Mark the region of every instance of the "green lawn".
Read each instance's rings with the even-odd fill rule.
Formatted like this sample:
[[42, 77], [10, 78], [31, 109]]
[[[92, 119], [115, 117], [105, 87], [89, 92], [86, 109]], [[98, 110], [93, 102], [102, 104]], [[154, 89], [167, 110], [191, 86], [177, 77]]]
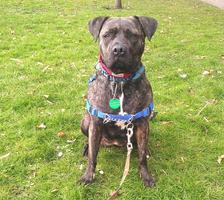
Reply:
[[[113, 6], [114, 0], [99, 1], [93, 0], [56, 0], [52, 1], [40, 0], [0, 0], [0, 161], [0, 199], [106, 199], [109, 193], [118, 186], [123, 170], [127, 150], [116, 148], [102, 148], [99, 154], [95, 182], [89, 186], [84, 186], [77, 183], [85, 168], [86, 161], [81, 154], [86, 139], [80, 132], [80, 121], [85, 111], [85, 96], [87, 89], [87, 80], [94, 71], [94, 65], [97, 61], [98, 51], [97, 45], [87, 30], [87, 24], [89, 20], [98, 15], [120, 16], [139, 15], [153, 16], [159, 21], [159, 27], [151, 42], [147, 42], [143, 61], [147, 69], [147, 75], [154, 89], [154, 97], [156, 109], [159, 113], [157, 117], [151, 124], [151, 138], [149, 143], [152, 152], [152, 156], [148, 163], [151, 170], [157, 181], [156, 187], [152, 189], [145, 188], [138, 175], [136, 150], [132, 153], [130, 173], [122, 188], [122, 194], [119, 199], [156, 199], [187, 199], [191, 200], [218, 199], [223, 199], [224, 193], [224, 161], [218, 165], [217, 158], [224, 153], [224, 31], [224, 11], [195, 0], [123, 0], [125, 9], [121, 10], [107, 9]], [[35, 128], [42, 123], [46, 125], [45, 129]], [[65, 132], [65, 137], [57, 137], [60, 131]], [[204, 71], [208, 71], [210, 75], [203, 75]], [[103, 170], [104, 174], [100, 175], [99, 170]]]

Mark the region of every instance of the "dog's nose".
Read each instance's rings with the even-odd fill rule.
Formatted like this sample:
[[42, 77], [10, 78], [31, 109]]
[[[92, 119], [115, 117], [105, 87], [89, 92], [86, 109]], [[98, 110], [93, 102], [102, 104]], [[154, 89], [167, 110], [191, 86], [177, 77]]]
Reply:
[[124, 55], [126, 51], [126, 48], [123, 46], [121, 45], [117, 45], [113, 47], [113, 54], [117, 56], [122, 55]]

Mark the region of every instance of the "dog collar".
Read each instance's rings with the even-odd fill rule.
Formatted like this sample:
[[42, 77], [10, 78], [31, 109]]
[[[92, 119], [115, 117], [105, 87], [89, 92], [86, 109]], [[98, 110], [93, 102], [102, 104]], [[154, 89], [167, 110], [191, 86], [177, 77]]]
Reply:
[[150, 103], [148, 107], [147, 107], [141, 111], [134, 114], [126, 114], [122, 115], [110, 114], [102, 112], [96, 108], [91, 105], [87, 99], [86, 106], [87, 111], [91, 114], [91, 115], [105, 120], [105, 119], [111, 121], [131, 121], [145, 117], [150, 116], [150, 115], [154, 109], [154, 103], [152, 102]]
[[100, 54], [98, 63], [96, 65], [96, 69], [100, 71], [108, 80], [118, 82], [124, 82], [132, 80], [135, 80], [139, 78], [145, 71], [145, 67], [142, 65], [137, 72], [133, 73], [134, 74], [129, 73], [125, 73], [117, 74], [114, 73], [108, 68], [106, 66], [103, 62], [102, 60], [102, 56]]

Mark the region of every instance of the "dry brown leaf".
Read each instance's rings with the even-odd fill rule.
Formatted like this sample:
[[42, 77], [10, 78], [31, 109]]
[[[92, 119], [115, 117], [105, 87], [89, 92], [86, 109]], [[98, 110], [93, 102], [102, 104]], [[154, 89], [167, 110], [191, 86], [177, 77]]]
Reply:
[[61, 131], [57, 133], [57, 136], [61, 138], [65, 137], [66, 134], [62, 131]]

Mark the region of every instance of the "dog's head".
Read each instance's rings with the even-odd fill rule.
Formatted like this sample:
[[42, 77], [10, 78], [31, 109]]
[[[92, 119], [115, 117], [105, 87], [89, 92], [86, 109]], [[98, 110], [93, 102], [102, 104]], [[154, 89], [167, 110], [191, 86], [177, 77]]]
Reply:
[[139, 66], [144, 49], [146, 36], [150, 40], [156, 30], [157, 26], [157, 21], [153, 18], [138, 16], [131, 17], [99, 17], [95, 18], [89, 22], [89, 30], [90, 32], [96, 40], [99, 40], [100, 49], [100, 53], [102, 57], [104, 62], [109, 69], [115, 73], [135, 72]]

